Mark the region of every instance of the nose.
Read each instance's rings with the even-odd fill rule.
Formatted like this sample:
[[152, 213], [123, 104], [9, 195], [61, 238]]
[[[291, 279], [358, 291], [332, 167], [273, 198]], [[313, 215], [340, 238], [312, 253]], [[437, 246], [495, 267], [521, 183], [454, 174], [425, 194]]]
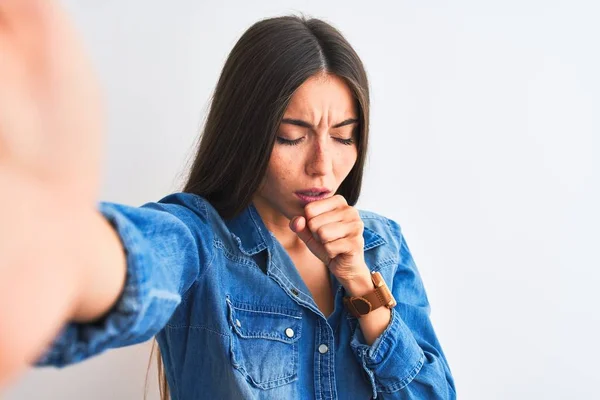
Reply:
[[331, 173], [333, 165], [332, 166], [333, 159], [330, 148], [326, 140], [315, 140], [314, 145], [310, 148], [306, 166], [306, 171], [309, 176], [324, 176]]

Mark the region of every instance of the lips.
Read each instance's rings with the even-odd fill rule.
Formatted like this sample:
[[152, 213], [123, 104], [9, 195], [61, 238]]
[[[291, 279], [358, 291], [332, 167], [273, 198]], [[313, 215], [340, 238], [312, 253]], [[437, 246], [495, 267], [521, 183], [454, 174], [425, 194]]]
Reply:
[[295, 192], [296, 196], [305, 204], [315, 201], [321, 200], [326, 198], [330, 192], [330, 190], [323, 188], [311, 188], [309, 189]]

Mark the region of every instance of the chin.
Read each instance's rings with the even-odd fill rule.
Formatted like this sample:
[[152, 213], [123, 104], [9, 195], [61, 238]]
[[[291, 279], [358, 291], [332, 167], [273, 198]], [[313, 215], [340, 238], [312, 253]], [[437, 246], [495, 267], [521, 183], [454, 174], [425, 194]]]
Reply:
[[296, 201], [292, 201], [287, 204], [283, 205], [283, 206], [280, 210], [281, 214], [285, 216], [286, 218], [290, 220], [295, 217], [300, 215], [304, 215], [304, 207]]
[[289, 220], [290, 220], [297, 216], [305, 214], [304, 213], [304, 211], [302, 207], [301, 207], [295, 206], [297, 207], [290, 207], [284, 210], [282, 210], [282, 215], [283, 215]]

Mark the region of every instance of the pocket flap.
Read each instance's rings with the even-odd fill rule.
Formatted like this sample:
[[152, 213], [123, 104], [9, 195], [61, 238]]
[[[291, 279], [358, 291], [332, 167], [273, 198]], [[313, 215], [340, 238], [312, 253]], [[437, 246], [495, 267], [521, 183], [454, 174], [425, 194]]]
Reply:
[[234, 301], [228, 298], [227, 301], [229, 312], [230, 323], [235, 332], [242, 338], [254, 338], [267, 339], [279, 341], [286, 343], [293, 343], [300, 339], [302, 327], [302, 313], [299, 311], [277, 306], [242, 303]]

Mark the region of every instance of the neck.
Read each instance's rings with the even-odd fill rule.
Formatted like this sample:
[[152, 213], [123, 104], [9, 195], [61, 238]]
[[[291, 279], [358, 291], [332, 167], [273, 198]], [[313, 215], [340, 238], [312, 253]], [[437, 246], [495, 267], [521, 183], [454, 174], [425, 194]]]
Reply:
[[279, 242], [288, 252], [292, 252], [301, 250], [306, 246], [298, 236], [290, 229], [289, 224], [291, 219], [269, 205], [264, 199], [259, 196], [255, 196], [253, 203], [267, 229], [274, 235]]

